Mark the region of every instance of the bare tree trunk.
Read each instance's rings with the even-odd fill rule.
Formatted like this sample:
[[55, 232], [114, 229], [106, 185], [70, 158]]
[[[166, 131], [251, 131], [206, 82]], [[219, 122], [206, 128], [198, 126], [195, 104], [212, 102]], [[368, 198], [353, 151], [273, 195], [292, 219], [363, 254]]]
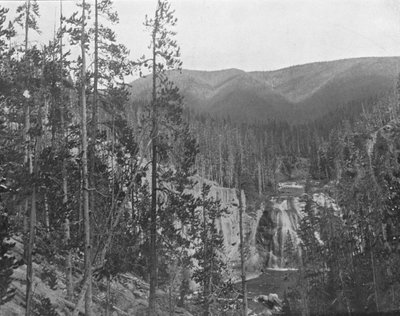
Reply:
[[378, 313], [380, 312], [379, 299], [377, 287], [376, 272], [375, 261], [373, 251], [371, 246], [370, 253], [370, 255], [372, 268], [373, 282], [374, 288], [374, 292], [376, 308]]
[[45, 227], [47, 235], [49, 234], [50, 230], [50, 220], [49, 207], [47, 193], [44, 193], [44, 200], [45, 218]]
[[85, 255], [85, 272], [88, 282], [85, 298], [85, 316], [92, 316], [92, 277], [91, 254], [90, 218], [88, 180], [88, 165], [87, 150], [88, 146], [87, 133], [87, 120], [86, 97], [86, 68], [85, 35], [85, 8], [86, 4], [85, 0], [82, 0], [83, 7], [82, 8], [81, 44], [82, 63], [81, 67], [81, 92], [82, 114], [81, 130], [82, 144], [82, 166], [83, 188], [83, 205], [84, 221], [85, 243], [84, 241], [85, 249], [84, 253]]
[[107, 276], [107, 282], [106, 299], [106, 307], [105, 316], [109, 316], [110, 315], [111, 297], [111, 281], [110, 276]]
[[27, 280], [26, 289], [26, 316], [30, 316], [32, 307], [32, 300], [33, 292], [32, 294], [33, 280], [33, 250], [35, 238], [36, 216], [36, 189], [34, 184], [33, 186], [31, 198], [31, 205], [29, 221], [29, 238], [27, 252], [27, 267], [26, 282]]
[[93, 95], [93, 102], [92, 125], [92, 130], [93, 136], [92, 134], [94, 145], [95, 143], [97, 134], [98, 118], [98, 83], [99, 73], [98, 66], [99, 62], [98, 57], [99, 53], [98, 52], [98, 16], [98, 0], [95, 0], [95, 15], [94, 48], [94, 72]]
[[308, 303], [308, 297], [309, 293], [308, 286], [308, 279], [306, 279], [305, 274], [305, 269], [304, 264], [303, 257], [301, 254], [299, 257], [299, 278], [305, 282], [301, 282], [300, 295], [301, 315], [302, 316], [310, 316], [310, 313]]
[[[63, 202], [64, 207], [67, 207], [68, 199], [68, 189], [67, 168], [65, 156], [67, 149], [68, 140], [67, 135], [67, 130], [65, 118], [65, 105], [63, 95], [63, 89], [61, 92], [60, 100], [61, 106], [60, 111], [61, 129], [61, 133], [63, 138], [62, 145], [63, 156], [62, 165], [62, 180]], [[65, 238], [64, 243], [67, 249], [66, 259], [65, 263], [66, 273], [66, 277], [67, 299], [71, 302], [73, 295], [72, 265], [72, 255], [70, 247], [70, 227], [69, 212], [66, 216], [64, 224], [64, 236]], [[62, 0], [60, 0], [60, 28], [61, 32], [60, 41], [60, 80], [63, 80], [63, 40], [62, 21], [63, 23], [62, 14]]]
[[222, 144], [221, 135], [219, 135], [219, 170], [218, 181], [222, 187], [224, 185], [223, 180], [223, 167], [222, 150]]
[[242, 290], [243, 302], [242, 306], [243, 310], [243, 316], [247, 316], [247, 298], [246, 277], [245, 257], [244, 244], [243, 223], [243, 203], [241, 193], [242, 189], [241, 191], [240, 178], [239, 181], [239, 188], [238, 192], [239, 204], [239, 222], [240, 242], [241, 272]]
[[158, 14], [158, 10], [156, 10], [155, 22], [156, 24], [154, 28], [152, 36], [153, 48], [152, 91], [152, 154], [151, 195], [150, 225], [150, 261], [149, 274], [150, 278], [149, 301], [149, 305], [148, 316], [154, 316], [156, 312], [156, 305], [157, 271], [157, 158], [158, 124], [156, 78], [156, 41]]
[[[209, 295], [211, 295], [213, 290], [213, 278], [214, 260], [214, 245], [212, 241], [209, 245], [210, 263], [210, 273], [208, 283], [208, 290]], [[207, 301], [208, 299], [207, 305], [208, 303], [208, 310], [209, 316], [211, 314], [210, 307], [210, 299], [208, 296]], [[214, 228], [216, 226], [215, 217], [212, 224]]]
[[[242, 295], [243, 299], [242, 306], [242, 315], [247, 316], [247, 299], [246, 278], [245, 255], [244, 243], [243, 222], [243, 212], [242, 189], [242, 150], [240, 147], [240, 152], [238, 153], [237, 162], [237, 189], [236, 191], [238, 196], [239, 204], [239, 223], [240, 245], [240, 251], [241, 271]], [[241, 142], [240, 145], [241, 148]]]
[[38, 176], [38, 158], [40, 154], [41, 148], [42, 126], [42, 107], [43, 106], [39, 105], [38, 116], [38, 121], [37, 125], [38, 129], [38, 133], [36, 137], [35, 154], [34, 152], [35, 159], [32, 172], [33, 178], [30, 213], [29, 222], [29, 237], [27, 255], [27, 270], [26, 279], [27, 283], [26, 288], [26, 315], [30, 316], [32, 307], [33, 287], [33, 252], [35, 240], [36, 226], [36, 216], [37, 212], [36, 207], [36, 196], [37, 190], [36, 183]]
[[[67, 214], [67, 217], [65, 221], [65, 244], [67, 248], [66, 263], [65, 261], [66, 267], [66, 278], [67, 298], [69, 300], [71, 300], [73, 296], [73, 289], [72, 268], [72, 255], [70, 247], [70, 221]], [[63, 189], [64, 187], [64, 182], [63, 184]], [[63, 196], [67, 196], [66, 194]], [[64, 202], [64, 197], [63, 200]]]
[[[209, 316], [210, 314], [210, 308], [209, 299], [211, 292], [212, 273], [210, 268], [210, 274], [207, 279], [206, 277], [204, 280], [203, 290], [204, 302], [204, 310], [203, 315], [205, 316]], [[207, 253], [208, 255], [208, 240], [207, 219], [207, 215], [205, 206], [203, 204], [203, 229], [204, 233], [203, 238], [204, 248], [204, 258], [203, 258], [205, 268], [207, 265], [207, 261], [212, 259], [212, 257], [208, 258]], [[203, 197], [203, 202], [206, 198], [206, 195], [205, 197], [203, 193], [202, 199]]]
[[[93, 88], [93, 94], [92, 117], [91, 124], [89, 132], [89, 136], [90, 142], [88, 147], [89, 167], [88, 178], [89, 182], [88, 182], [91, 188], [96, 188], [95, 169], [95, 149], [97, 136], [98, 120], [98, 78], [99, 80], [98, 61], [98, 0], [94, 0], [95, 12], [94, 37], [94, 65]], [[94, 212], [96, 204], [96, 191], [92, 189], [89, 193], [89, 203], [91, 211]]]
[[[33, 169], [32, 166], [31, 156], [30, 149], [30, 137], [29, 133], [30, 127], [30, 110], [29, 101], [25, 99], [24, 108], [24, 121], [25, 119], [23, 137], [25, 153], [24, 156], [24, 163], [28, 170], [29, 174], [31, 174]], [[24, 259], [27, 260], [27, 253], [28, 235], [29, 225], [28, 221], [29, 213], [29, 202], [27, 198], [25, 201], [25, 210], [23, 227], [24, 243]], [[29, 24], [30, 4], [30, 0], [26, 0], [26, 9], [25, 32], [25, 58], [27, 55], [28, 48], [29, 28]], [[26, 64], [26, 72], [29, 73], [29, 62], [26, 58], [25, 62]], [[25, 97], [28, 98], [28, 96]]]
[[[25, 204], [24, 236], [24, 255], [27, 267], [26, 276], [26, 316], [30, 316], [32, 305], [32, 296], [33, 274], [32, 256], [34, 244], [36, 217], [36, 189], [33, 187], [31, 199], [31, 207], [29, 212], [29, 205], [28, 199], [26, 199]], [[25, 99], [25, 115], [24, 138], [25, 154], [24, 161], [31, 176], [33, 173], [33, 167], [30, 149], [30, 142], [31, 142], [29, 133], [30, 127], [30, 112], [29, 101]], [[28, 46], [29, 21], [30, 9], [30, 0], [26, 0], [26, 9], [25, 32], [25, 57], [27, 56]], [[28, 73], [29, 62], [30, 61], [26, 60], [26, 70]], [[29, 213], [29, 219], [27, 219], [28, 213]]]
[[257, 165], [258, 167], [258, 192], [261, 197], [262, 191], [262, 175], [261, 162], [259, 161]]
[[[110, 186], [111, 192], [111, 205], [113, 206], [115, 202], [114, 200], [115, 195], [114, 182], [115, 181], [114, 176], [115, 172], [114, 171], [114, 159], [115, 137], [115, 125], [114, 112], [112, 115], [112, 133], [111, 138], [112, 136], [111, 157], [111, 188]], [[105, 312], [106, 316], [110, 316], [110, 308], [111, 304], [110, 300], [111, 290], [111, 277], [109, 274], [107, 277], [106, 307], [106, 311]], [[109, 217], [110, 219], [109, 236], [106, 243], [111, 245], [113, 234], [113, 224], [114, 220], [113, 213], [113, 207], [111, 207]], [[104, 262], [106, 256], [107, 250], [107, 246], [105, 246], [101, 252], [101, 261]], [[133, 206], [133, 201], [132, 204]]]

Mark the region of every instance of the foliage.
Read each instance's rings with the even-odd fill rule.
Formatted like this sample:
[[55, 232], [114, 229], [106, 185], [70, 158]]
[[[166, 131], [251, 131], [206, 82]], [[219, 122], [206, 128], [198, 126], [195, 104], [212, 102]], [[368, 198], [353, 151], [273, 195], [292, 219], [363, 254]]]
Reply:
[[298, 259], [297, 250], [293, 241], [290, 231], [288, 231], [286, 237], [283, 250], [285, 259], [285, 266], [291, 268], [295, 268], [299, 265]]
[[217, 228], [216, 221], [228, 211], [221, 206], [220, 201], [209, 196], [210, 190], [210, 186], [206, 184], [202, 184], [201, 193], [199, 200], [199, 208], [196, 222], [192, 224], [192, 232], [196, 247], [193, 257], [196, 259], [197, 263], [194, 267], [192, 277], [197, 283], [201, 285], [202, 291], [199, 298], [200, 302], [204, 307], [204, 314], [220, 313], [225, 305], [220, 303], [219, 299], [223, 298], [228, 291], [229, 283], [225, 279], [227, 272], [227, 262], [223, 255], [223, 247], [224, 243], [222, 234]]
[[40, 277], [42, 280], [44, 282], [53, 290], [57, 289], [58, 284], [57, 279], [57, 275], [55, 270], [47, 266], [44, 266], [41, 272]]
[[[318, 155], [320, 169], [314, 172], [325, 172], [325, 177], [329, 179], [336, 177], [336, 194], [340, 211], [312, 208], [310, 199], [306, 203], [306, 216], [302, 219], [299, 231], [299, 235], [302, 240], [303, 256], [301, 271], [301, 281], [305, 286], [299, 286], [297, 297], [306, 302], [307, 309], [312, 313], [348, 313], [360, 311], [370, 312], [393, 311], [399, 308], [395, 294], [399, 285], [393, 267], [399, 263], [397, 236], [399, 212], [397, 212], [399, 175], [398, 142], [399, 129], [396, 121], [389, 121], [398, 107], [392, 105], [386, 108], [379, 104], [370, 112], [365, 112], [363, 117], [352, 125], [348, 123], [343, 129], [332, 132], [328, 142], [317, 149], [325, 155]], [[301, 297], [300, 292], [306, 290], [306, 297]]]
[[31, 0], [28, 5], [28, 1], [18, 7], [16, 11], [17, 15], [14, 21], [15, 22], [21, 27], [25, 27], [25, 23], [27, 22], [29, 28], [39, 32], [38, 20], [36, 20], [40, 17], [39, 10], [39, 6], [36, 0]]
[[49, 298], [46, 297], [41, 295], [37, 295], [34, 300], [33, 308], [32, 311], [32, 315], [37, 316], [58, 316], [60, 315], [56, 310]]
[[8, 214], [3, 211], [5, 210], [0, 210], [0, 306], [11, 300], [15, 294], [15, 289], [11, 289], [10, 286], [12, 281], [12, 277], [13, 271], [18, 265], [16, 261], [15, 257], [10, 254], [10, 250], [15, 246], [15, 243], [9, 243], [10, 233], [10, 229], [8, 217]]

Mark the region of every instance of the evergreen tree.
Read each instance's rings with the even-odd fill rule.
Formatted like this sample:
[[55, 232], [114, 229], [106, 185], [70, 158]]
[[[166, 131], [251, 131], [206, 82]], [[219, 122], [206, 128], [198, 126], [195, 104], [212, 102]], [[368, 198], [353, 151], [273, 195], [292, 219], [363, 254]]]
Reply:
[[242, 199], [242, 187], [244, 183], [243, 175], [242, 156], [240, 152], [239, 152], [237, 160], [237, 165], [236, 169], [237, 177], [237, 188], [236, 190], [239, 202], [239, 225], [240, 247], [241, 275], [242, 290], [241, 292], [243, 301], [242, 302], [242, 311], [243, 315], [247, 315], [247, 295], [246, 280], [245, 251], [244, 236], [243, 219], [244, 207]]
[[[182, 99], [178, 92], [178, 89], [168, 80], [166, 71], [182, 66], [179, 60], [179, 49], [176, 42], [173, 38], [175, 33], [168, 28], [175, 26], [177, 20], [174, 16], [174, 12], [167, 1], [159, 0], [155, 12], [154, 18], [150, 19], [146, 18], [145, 25], [151, 33], [151, 45], [152, 53], [149, 59], [143, 58], [139, 61], [139, 65], [146, 67], [151, 71], [152, 79], [151, 124], [151, 142], [152, 146], [151, 155], [151, 190], [152, 194], [150, 212], [150, 248], [149, 267], [150, 283], [149, 306], [149, 315], [154, 315], [156, 312], [156, 299], [155, 295], [158, 281], [157, 236], [157, 218], [161, 213], [158, 206], [159, 204], [160, 176], [158, 175], [160, 163], [168, 163], [169, 149], [174, 138], [174, 134], [173, 129], [170, 124], [175, 124], [181, 122], [181, 111], [175, 111], [181, 107]], [[165, 121], [161, 120], [164, 116], [167, 120]], [[164, 125], [166, 129], [161, 129]]]
[[38, 296], [33, 303], [32, 315], [35, 316], [59, 316], [59, 314], [54, 307], [51, 302], [49, 298], [42, 296]]
[[287, 233], [284, 245], [285, 263], [286, 267], [293, 268], [297, 267], [297, 254], [295, 246], [290, 231], [287, 231]]
[[10, 287], [12, 280], [13, 269], [17, 268], [17, 263], [15, 257], [10, 254], [10, 250], [15, 247], [15, 243], [11, 243], [9, 240], [10, 236], [10, 225], [8, 215], [5, 211], [1, 205], [0, 214], [0, 306], [6, 303], [12, 299], [15, 294], [15, 289], [11, 289]]
[[[35, 172], [32, 152], [31, 133], [31, 116], [30, 116], [32, 101], [31, 95], [35, 92], [35, 75], [38, 72], [31, 66], [38, 63], [38, 55], [34, 49], [31, 51], [28, 50], [29, 36], [29, 30], [32, 29], [38, 31], [37, 17], [39, 16], [39, 7], [36, 1], [26, 0], [26, 2], [17, 8], [17, 15], [15, 22], [25, 29], [24, 53], [24, 68], [26, 76], [24, 82], [27, 95], [24, 105], [24, 114], [25, 118], [24, 133], [25, 153], [24, 162], [30, 177], [33, 181]], [[27, 282], [26, 291], [26, 315], [29, 316], [31, 311], [32, 295], [33, 270], [32, 263], [32, 254], [35, 240], [36, 226], [36, 187], [34, 184], [30, 193], [30, 208], [28, 199], [26, 199], [25, 206], [27, 216], [29, 213], [29, 222], [24, 223], [24, 252], [27, 265], [27, 271], [26, 278]]]
[[[5, 211], [2, 195], [8, 190], [4, 176], [6, 173], [5, 166], [7, 162], [6, 157], [7, 151], [3, 151], [0, 157], [0, 170], [2, 178], [0, 181], [0, 306], [11, 300], [15, 293], [15, 289], [10, 289], [11, 277], [13, 273], [13, 269], [16, 265], [15, 258], [10, 254], [10, 250], [16, 245], [9, 242], [10, 234], [9, 214]], [[7, 17], [8, 9], [0, 7], [0, 69], [2, 70], [2, 74], [0, 78], [0, 106], [0, 134], [1, 148], [7, 148], [7, 137], [9, 133], [7, 124], [8, 118], [4, 109], [8, 107], [7, 101], [7, 87], [11, 87], [11, 82], [9, 82], [10, 78], [6, 76], [10, 73], [7, 70], [10, 65], [6, 65], [8, 55], [7, 48], [7, 40], [11, 38], [14, 34], [12, 27], [4, 25]]]
[[197, 229], [192, 231], [195, 235], [191, 238], [198, 241], [194, 256], [198, 263], [193, 272], [193, 279], [202, 286], [202, 290], [201, 301], [203, 305], [203, 315], [211, 315], [221, 312], [222, 307], [219, 303], [218, 299], [222, 297], [229, 286], [224, 280], [224, 275], [226, 275], [227, 265], [223, 257], [223, 237], [216, 227], [216, 220], [225, 214], [227, 210], [221, 207], [220, 201], [209, 197], [210, 185], [203, 184], [201, 190], [200, 203], [200, 207], [198, 216]]
[[88, 160], [87, 118], [86, 97], [86, 55], [87, 35], [85, 31], [86, 17], [86, 12], [87, 8], [85, 0], [83, 0], [82, 3], [81, 30], [80, 35], [81, 57], [81, 74], [80, 78], [81, 90], [81, 107], [82, 111], [81, 120], [81, 135], [82, 157], [82, 177], [83, 181], [82, 185], [83, 191], [83, 198], [84, 230], [85, 243], [84, 247], [85, 261], [85, 274], [87, 286], [85, 297], [85, 314], [88, 316], [92, 316], [92, 262], [91, 231], [91, 223], [89, 205]]

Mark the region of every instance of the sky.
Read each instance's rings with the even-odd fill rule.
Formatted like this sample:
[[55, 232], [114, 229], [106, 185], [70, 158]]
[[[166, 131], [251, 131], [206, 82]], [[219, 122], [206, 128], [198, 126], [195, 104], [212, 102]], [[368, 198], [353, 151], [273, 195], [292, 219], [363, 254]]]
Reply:
[[[170, 0], [172, 6], [178, 19], [177, 32], [177, 41], [181, 48], [183, 67], [188, 69], [207, 70], [216, 70], [230, 68], [238, 68], [246, 71], [263, 70], [272, 70], [305, 63], [357, 57], [376, 56], [400, 56], [400, 1], [392, 0]], [[132, 58], [136, 59], [146, 53], [150, 38], [143, 25], [145, 14], [152, 15], [156, 5], [156, 0], [114, 0], [115, 8], [119, 12], [120, 24], [114, 28], [120, 41], [130, 49]], [[42, 31], [40, 40], [47, 39], [53, 36], [54, 28], [59, 12], [59, 0], [39, 0], [41, 13], [40, 24]], [[64, 11], [67, 16], [75, 7], [76, 0], [63, 0]], [[16, 0], [6, 1], [0, 0], [0, 5], [10, 8], [12, 13], [20, 1]]]

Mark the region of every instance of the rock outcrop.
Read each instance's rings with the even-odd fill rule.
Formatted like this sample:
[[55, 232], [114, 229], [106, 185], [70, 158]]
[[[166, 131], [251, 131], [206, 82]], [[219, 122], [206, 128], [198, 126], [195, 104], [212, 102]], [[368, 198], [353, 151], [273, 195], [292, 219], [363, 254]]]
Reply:
[[[240, 248], [239, 205], [238, 190], [231, 188], [225, 188], [220, 186], [215, 182], [202, 179], [197, 179], [197, 184], [195, 188], [195, 194], [199, 196], [203, 182], [210, 185], [210, 196], [221, 201], [221, 206], [228, 209], [228, 213], [216, 221], [217, 228], [223, 236], [224, 240], [224, 253], [228, 262], [229, 262], [233, 269], [238, 268], [240, 263]], [[246, 210], [246, 198], [244, 193], [242, 190], [241, 194], [243, 209], [243, 226], [246, 246], [248, 255], [247, 256], [247, 267], [250, 272], [257, 270], [260, 260], [256, 246], [256, 236], [257, 226], [262, 214], [262, 210], [257, 210], [254, 214], [250, 215]]]
[[[297, 234], [301, 218], [304, 216], [305, 200], [307, 196], [305, 192], [305, 182], [287, 182], [279, 184], [279, 188], [278, 195], [271, 198], [269, 203], [264, 206], [264, 210], [257, 226], [256, 237], [257, 252], [261, 261], [259, 263], [262, 267], [275, 268], [287, 268], [288, 264], [287, 259], [289, 255], [284, 247], [288, 247], [292, 244], [294, 254], [292, 256], [299, 257], [301, 254], [298, 246], [300, 241]], [[309, 195], [312, 199], [312, 208], [317, 212], [319, 207], [326, 207], [334, 210], [338, 210], [334, 200], [322, 192], [314, 192]]]
[[[248, 273], [259, 272], [264, 268], [287, 268], [285, 245], [290, 236], [296, 256], [300, 255], [298, 245], [300, 241], [297, 235], [300, 221], [304, 215], [305, 201], [305, 181], [301, 182], [284, 182], [279, 184], [278, 194], [260, 205], [255, 211], [250, 212], [246, 205], [246, 196], [241, 192], [244, 211], [243, 222], [246, 250], [246, 265]], [[239, 207], [238, 191], [234, 189], [221, 187], [215, 182], [197, 178], [198, 182], [194, 193], [199, 196], [203, 182], [211, 186], [210, 196], [221, 201], [221, 205], [227, 208], [228, 213], [217, 221], [217, 227], [224, 237], [224, 250], [227, 260], [235, 271], [240, 267]], [[338, 210], [334, 200], [320, 190], [311, 193], [312, 201], [312, 206], [316, 211], [320, 207], [326, 207]]]
[[[42, 256], [36, 255], [34, 261], [34, 275], [33, 279], [34, 295], [34, 306], [41, 304], [41, 300], [46, 299], [59, 315], [69, 315], [74, 307], [75, 309], [75, 303], [66, 300], [66, 288], [64, 274], [61, 267], [55, 264], [51, 264]], [[110, 284], [110, 310], [112, 316], [126, 316], [130, 315], [143, 316], [147, 315], [148, 298], [149, 284], [130, 273], [125, 273], [112, 280]], [[0, 305], [0, 316], [19, 316], [25, 314], [25, 289], [26, 265], [22, 265], [15, 269], [12, 277], [13, 279], [11, 287], [16, 289], [15, 297], [4, 305]], [[93, 288], [93, 315], [104, 315], [104, 308], [106, 300], [106, 280], [95, 280]], [[158, 309], [157, 316], [170, 315], [168, 311], [168, 295], [165, 291], [158, 290]], [[12, 241], [16, 243], [15, 247], [12, 254], [17, 258], [21, 258], [23, 252], [22, 239], [16, 235]], [[182, 308], [176, 307], [173, 315], [188, 316], [192, 316], [189, 312]], [[79, 316], [84, 314], [84, 307], [82, 303], [78, 305]], [[82, 276], [75, 275], [74, 282], [82, 279]], [[51, 281], [54, 276], [54, 282]]]
[[[241, 192], [244, 211], [243, 222], [246, 250], [246, 265], [248, 273], [259, 272], [264, 268], [287, 268], [285, 245], [290, 236], [296, 256], [300, 256], [298, 245], [300, 241], [297, 234], [301, 218], [304, 216], [305, 200], [305, 181], [298, 182], [283, 182], [279, 184], [277, 195], [272, 197], [266, 202], [260, 204], [258, 208], [250, 213], [246, 205], [246, 196]], [[195, 190], [195, 195], [199, 196], [203, 182], [210, 185], [210, 196], [221, 201], [221, 205], [227, 208], [227, 214], [218, 220], [216, 224], [224, 239], [224, 254], [234, 270], [238, 270], [240, 263], [239, 207], [238, 193], [236, 189], [221, 187], [215, 182], [198, 178]], [[312, 207], [317, 211], [320, 206], [338, 210], [334, 200], [320, 190], [314, 190], [310, 195], [312, 199]]]

